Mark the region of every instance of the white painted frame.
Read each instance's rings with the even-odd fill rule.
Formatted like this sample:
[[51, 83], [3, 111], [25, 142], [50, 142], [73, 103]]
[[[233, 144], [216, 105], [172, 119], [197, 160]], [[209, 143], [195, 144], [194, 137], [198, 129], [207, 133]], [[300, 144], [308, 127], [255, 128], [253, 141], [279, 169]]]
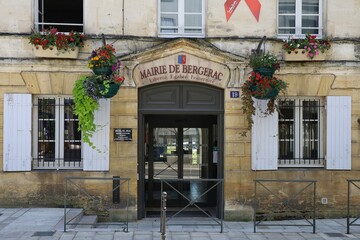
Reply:
[[[324, 123], [323, 119], [324, 113], [324, 107], [324, 102], [322, 98], [316, 97], [310, 97], [308, 98], [286, 98], [289, 100], [295, 101], [294, 106], [294, 124], [295, 134], [294, 139], [295, 143], [294, 144], [295, 148], [294, 151], [294, 155], [295, 159], [303, 159], [303, 153], [302, 151], [304, 143], [302, 131], [303, 127], [303, 116], [302, 111], [303, 107], [298, 107], [304, 105], [300, 102], [307, 101], [313, 101], [311, 100], [319, 101], [320, 106], [318, 116], [318, 126], [319, 130], [318, 143], [319, 159], [324, 159], [324, 139], [323, 135]], [[303, 163], [295, 164], [297, 163], [291, 164], [279, 164], [279, 167], [324, 167], [324, 162], [321, 164], [301, 164]]]
[[[34, 97], [33, 116], [33, 157], [38, 160], [32, 164], [33, 169], [77, 169], [81, 170], [83, 166], [83, 159], [79, 165], [75, 166], [70, 162], [64, 161], [64, 104], [64, 100], [73, 98], [72, 96], [68, 96], [44, 95]], [[55, 158], [60, 158], [55, 160], [52, 164], [45, 166], [43, 160], [38, 159], [38, 113], [38, 99], [55, 99], [55, 127], [58, 131], [55, 132]], [[37, 162], [40, 164], [35, 164]], [[83, 149], [83, 143], [82, 146]]]
[[326, 165], [327, 169], [336, 170], [351, 170], [351, 103], [351, 96], [329, 96], [326, 98], [327, 104], [327, 146]]
[[32, 98], [31, 94], [4, 94], [3, 137], [3, 171], [31, 171], [31, 162], [32, 158], [31, 153], [31, 118]]
[[[83, 33], [84, 31], [84, 26], [85, 8], [85, 2], [82, 0], [83, 2], [83, 22], [82, 24], [74, 23], [60, 23], [44, 22], [44, 18], [41, 19], [40, 20], [38, 15], [39, 11], [39, 6], [38, 1], [42, 1], [42, 7], [44, 6], [44, 2], [47, 0], [34, 0], [34, 28], [35, 32], [40, 32], [39, 25], [45, 25], [49, 27], [53, 25], [72, 26], [82, 26], [83, 28]], [[43, 7], [41, 11], [43, 12], [41, 15], [44, 16], [44, 8]], [[80, 0], [75, 0], [78, 1]], [[45, 28], [47, 28], [46, 26]]]
[[[205, 4], [205, 0], [201, 0], [202, 2], [202, 20], [201, 33], [185, 33], [184, 31], [185, 25], [184, 27], [185, 15], [184, 8], [185, 4], [184, 1], [186, 0], [178, 0], [178, 27], [177, 25], [178, 32], [176, 33], [162, 33], [161, 30], [162, 26], [161, 25], [161, 13], [162, 15], [161, 8], [161, 0], [158, 0], [158, 36], [161, 37], [173, 38], [178, 37], [200, 38], [205, 38], [205, 19], [206, 21], [205, 14], [205, 8], [206, 8]], [[177, 28], [175, 27], [170, 27], [173, 28]]]
[[[289, 37], [296, 38], [304, 38], [306, 34], [301, 33], [304, 28], [302, 26], [302, 17], [307, 15], [303, 14], [302, 13], [302, 1], [304, 0], [296, 0], [295, 19], [295, 34], [280, 34], [279, 31], [280, 26], [279, 25], [279, 17], [280, 13], [279, 12], [279, 8], [280, 0], [278, 0], [277, 3], [277, 26], [278, 38], [285, 39]], [[319, 12], [317, 15], [319, 16], [318, 21], [319, 19], [319, 24], [318, 28], [319, 34], [315, 34], [318, 38], [322, 38], [323, 34], [323, 20], [324, 16], [323, 5], [323, 0], [318, 0], [319, 2]], [[315, 16], [315, 14], [307, 14], [310, 16]], [[292, 14], [280, 14], [283, 15], [294, 15]]]

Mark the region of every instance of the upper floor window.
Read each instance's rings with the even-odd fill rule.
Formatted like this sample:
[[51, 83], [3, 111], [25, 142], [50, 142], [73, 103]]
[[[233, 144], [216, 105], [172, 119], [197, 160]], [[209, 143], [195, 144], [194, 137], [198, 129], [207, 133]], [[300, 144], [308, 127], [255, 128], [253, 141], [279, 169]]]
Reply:
[[77, 117], [73, 112], [73, 100], [69, 98], [60, 97], [36, 97], [34, 107], [34, 137], [34, 148], [33, 169], [43, 169], [41, 168], [51, 169], [82, 168], [81, 145], [81, 133], [78, 129], [78, 121]]
[[83, 0], [35, 0], [35, 31], [43, 31], [51, 27], [57, 28], [61, 32], [67, 32], [74, 31], [83, 32]]
[[322, 4], [323, 0], [279, 0], [278, 13], [278, 35], [285, 38], [289, 36], [295, 37], [304, 37], [307, 33], [321, 37], [322, 35]]
[[205, 34], [204, 30], [205, 26], [204, 21], [205, 21], [204, 14], [204, 0], [159, 0], [159, 36], [170, 37], [184, 36], [189, 37], [204, 37]]

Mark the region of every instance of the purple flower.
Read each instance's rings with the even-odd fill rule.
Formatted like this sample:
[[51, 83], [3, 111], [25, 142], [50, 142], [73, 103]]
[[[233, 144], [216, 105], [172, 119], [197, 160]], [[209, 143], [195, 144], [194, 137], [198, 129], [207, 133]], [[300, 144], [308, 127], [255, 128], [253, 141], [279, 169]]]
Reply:
[[112, 70], [113, 72], [119, 69], [120, 69], [121, 64], [120, 60], [116, 60], [118, 61], [112, 65]]
[[90, 59], [96, 56], [97, 56], [97, 55], [96, 51], [92, 51], [90, 58], [89, 56]]

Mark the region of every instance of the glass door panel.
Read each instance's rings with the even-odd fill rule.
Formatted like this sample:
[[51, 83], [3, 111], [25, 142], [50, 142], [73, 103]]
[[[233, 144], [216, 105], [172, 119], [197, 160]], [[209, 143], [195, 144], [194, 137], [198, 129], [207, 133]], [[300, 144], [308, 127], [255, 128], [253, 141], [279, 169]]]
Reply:
[[207, 163], [208, 155], [208, 128], [183, 128], [183, 165], [182, 163], [183, 171], [183, 179], [200, 179], [202, 175], [201, 173], [202, 165]]
[[[183, 179], [201, 179], [203, 174], [202, 172], [204, 164], [205, 167], [208, 163], [208, 142], [209, 132], [208, 128], [183, 128], [183, 169]], [[185, 182], [183, 188], [183, 194], [189, 199], [197, 203], [207, 202], [207, 195], [200, 196], [205, 192], [207, 188], [206, 182], [191, 181], [189, 182]]]
[[[168, 207], [184, 207], [187, 203], [188, 198], [195, 203], [209, 206], [216, 203], [216, 189], [212, 190], [208, 193], [204, 194], [211, 186], [207, 181], [195, 181], [199, 179], [216, 178], [216, 164], [213, 158], [213, 149], [216, 143], [216, 125], [214, 125], [214, 119], [208, 119], [205, 117], [189, 117], [185, 118], [179, 118], [173, 117], [155, 118], [150, 119], [145, 125], [145, 170], [145, 206], [149, 209], [160, 206], [161, 192], [161, 179], [170, 179], [163, 186], [163, 191], [167, 191], [167, 203]], [[179, 179], [178, 182], [173, 180]], [[185, 181], [179, 180], [184, 179]]]
[[177, 138], [178, 128], [153, 128], [153, 134], [154, 138], [153, 145], [153, 155], [154, 153], [153, 162], [153, 179], [162, 179], [160, 178], [169, 179], [178, 178], [178, 165], [179, 161], [177, 147], [178, 149]]

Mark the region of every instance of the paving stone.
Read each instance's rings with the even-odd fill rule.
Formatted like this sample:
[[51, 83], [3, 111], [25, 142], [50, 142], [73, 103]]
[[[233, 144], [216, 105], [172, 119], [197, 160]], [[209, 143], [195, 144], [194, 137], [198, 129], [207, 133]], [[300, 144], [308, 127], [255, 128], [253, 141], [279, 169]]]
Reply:
[[[300, 224], [304, 224], [304, 220], [294, 220], [270, 222], [280, 224], [279, 226], [263, 226], [259, 226], [254, 234], [254, 229], [253, 222], [224, 222], [223, 229], [223, 233], [220, 233], [220, 226], [211, 221], [198, 219], [194, 220], [188, 219], [174, 219], [172, 222], [177, 225], [166, 225], [166, 240], [263, 240], [273, 239], [280, 240], [339, 240], [360, 239], [360, 227], [353, 226], [351, 229], [352, 234], [346, 234], [346, 219], [320, 219], [316, 221], [316, 234], [312, 234], [312, 226], [280, 226], [281, 225], [291, 224], [295, 225]], [[1, 209], [3, 214], [0, 218], [4, 220], [0, 223], [0, 239], [3, 240], [72, 240], [107, 240], [117, 239], [126, 240], [161, 240], [160, 223], [158, 219], [146, 219], [129, 223], [129, 232], [115, 231], [119, 230], [111, 225], [98, 228], [80, 229], [82, 230], [69, 229], [66, 233], [59, 228], [55, 229], [55, 227], [63, 217], [63, 209]], [[54, 232], [53, 236], [33, 236], [36, 231], [48, 232]], [[200, 222], [207, 225], [196, 224]], [[8, 225], [3, 223], [8, 221]]]

